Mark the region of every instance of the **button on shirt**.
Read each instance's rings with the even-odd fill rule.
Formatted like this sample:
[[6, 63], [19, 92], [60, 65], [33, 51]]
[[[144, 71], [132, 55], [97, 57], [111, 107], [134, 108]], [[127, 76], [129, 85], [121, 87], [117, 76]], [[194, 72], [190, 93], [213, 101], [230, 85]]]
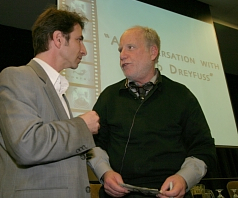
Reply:
[[34, 60], [41, 65], [41, 66], [47, 74], [51, 81], [54, 86], [55, 89], [59, 97], [66, 112], [69, 118], [70, 118], [70, 115], [68, 107], [65, 100], [63, 96], [68, 88], [69, 86], [69, 84], [66, 78], [59, 73], [49, 65], [45, 62], [38, 58], [33, 58], [33, 60]]

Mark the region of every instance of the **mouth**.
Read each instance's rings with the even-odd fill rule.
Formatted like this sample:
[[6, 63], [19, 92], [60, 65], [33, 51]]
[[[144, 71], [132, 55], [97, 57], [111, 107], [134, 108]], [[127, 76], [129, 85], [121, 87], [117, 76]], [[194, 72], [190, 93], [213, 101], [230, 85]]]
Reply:
[[122, 62], [121, 67], [124, 68], [130, 64], [128, 63], [123, 63]]

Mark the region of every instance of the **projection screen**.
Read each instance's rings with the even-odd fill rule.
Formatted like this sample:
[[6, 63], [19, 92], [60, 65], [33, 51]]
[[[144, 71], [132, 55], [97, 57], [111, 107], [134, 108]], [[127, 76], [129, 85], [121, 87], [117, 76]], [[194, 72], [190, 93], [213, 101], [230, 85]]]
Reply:
[[89, 20], [83, 33], [85, 38], [84, 42], [88, 53], [83, 59], [76, 70], [66, 70], [61, 73], [69, 80], [70, 86], [67, 92], [67, 97], [70, 103], [72, 112], [76, 116], [92, 109], [93, 106], [100, 93], [109, 85], [119, 81], [125, 77], [120, 68], [118, 46], [120, 35], [128, 28], [135, 25], [139, 25], [151, 27], [157, 31], [161, 39], [161, 48], [159, 62], [157, 65], [162, 74], [174, 80], [186, 85], [195, 95], [198, 99], [204, 112], [217, 146], [238, 146], [238, 138], [236, 125], [228, 91], [213, 24], [207, 23], [134, 0], [62, 0], [58, 0], [58, 8], [68, 8], [72, 11], [83, 13]]

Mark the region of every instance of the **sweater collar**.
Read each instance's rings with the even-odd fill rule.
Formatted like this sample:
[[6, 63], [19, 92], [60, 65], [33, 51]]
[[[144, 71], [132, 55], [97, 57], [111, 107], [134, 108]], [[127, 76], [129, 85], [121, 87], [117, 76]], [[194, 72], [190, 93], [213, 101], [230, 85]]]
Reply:
[[[152, 82], [157, 86], [161, 85], [159, 84], [162, 83], [162, 76], [159, 70], [158, 69], [157, 67], [156, 69], [157, 73], [156, 71], [157, 78], [154, 79], [154, 76], [151, 80], [151, 82]], [[126, 78], [123, 82], [125, 82], [120, 86], [120, 90], [123, 89], [128, 89], [128, 85], [130, 81]]]

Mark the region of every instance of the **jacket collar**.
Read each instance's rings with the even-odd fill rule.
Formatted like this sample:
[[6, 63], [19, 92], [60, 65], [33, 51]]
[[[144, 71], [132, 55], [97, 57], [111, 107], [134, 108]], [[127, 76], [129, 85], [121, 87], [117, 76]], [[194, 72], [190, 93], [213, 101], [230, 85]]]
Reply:
[[[55, 89], [48, 76], [44, 70], [36, 61], [32, 60], [27, 64], [27, 65], [31, 67], [42, 81], [46, 85], [43, 87], [46, 93], [46, 94], [51, 102], [51, 103], [54, 108], [59, 120], [63, 120], [68, 119], [67, 113], [63, 110], [64, 108], [61, 101], [60, 100]], [[70, 110], [69, 104], [66, 98], [67, 97], [65, 97], [69, 110]], [[73, 117], [72, 114], [71, 110], [70, 112], [70, 116]]]

